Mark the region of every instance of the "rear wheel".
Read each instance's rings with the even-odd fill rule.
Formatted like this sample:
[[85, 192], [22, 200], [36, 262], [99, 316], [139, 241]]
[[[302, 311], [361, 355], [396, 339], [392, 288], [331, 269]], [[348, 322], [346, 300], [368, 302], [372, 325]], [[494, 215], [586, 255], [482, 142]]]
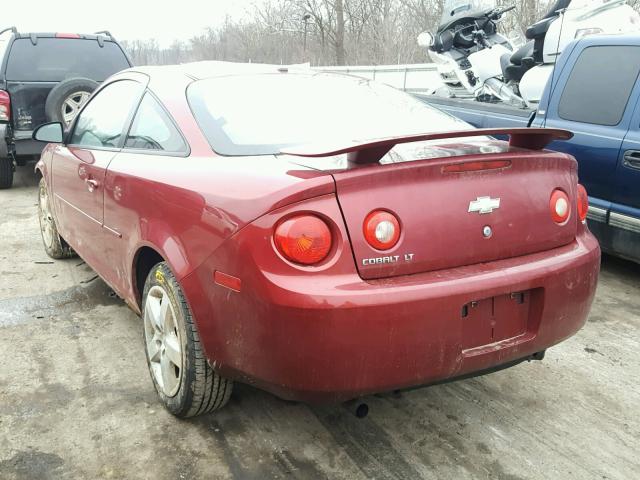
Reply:
[[38, 209], [41, 234], [46, 253], [52, 258], [57, 259], [69, 258], [76, 255], [72, 248], [66, 243], [59, 234], [57, 228], [50, 206], [50, 200], [46, 183], [44, 178], [40, 178], [39, 187]]
[[182, 290], [168, 266], [163, 262], [156, 265], [148, 275], [144, 289], [142, 314], [144, 325], [144, 337], [147, 362], [154, 386], [164, 406], [173, 414], [179, 417], [186, 418], [214, 411], [225, 405], [230, 398], [233, 382], [219, 375], [208, 364], [201, 345], [198, 333]]
[[14, 167], [13, 162], [10, 157], [4, 158], [0, 157], [0, 189], [6, 189], [11, 188], [13, 181], [14, 171]]

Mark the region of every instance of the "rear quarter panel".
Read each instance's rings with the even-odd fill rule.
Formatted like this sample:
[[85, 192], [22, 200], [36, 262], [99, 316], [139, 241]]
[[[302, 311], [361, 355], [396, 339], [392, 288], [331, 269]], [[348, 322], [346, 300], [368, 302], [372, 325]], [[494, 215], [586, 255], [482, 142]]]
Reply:
[[133, 266], [138, 250], [144, 246], [150, 246], [164, 257], [179, 280], [188, 274], [214, 252], [224, 240], [261, 215], [280, 206], [334, 191], [334, 183], [329, 175], [290, 165], [273, 157], [241, 158], [228, 158], [211, 156], [197, 157], [176, 157], [122, 152], [110, 163], [105, 182], [105, 252], [112, 266], [110, 282], [132, 302], [137, 302]]

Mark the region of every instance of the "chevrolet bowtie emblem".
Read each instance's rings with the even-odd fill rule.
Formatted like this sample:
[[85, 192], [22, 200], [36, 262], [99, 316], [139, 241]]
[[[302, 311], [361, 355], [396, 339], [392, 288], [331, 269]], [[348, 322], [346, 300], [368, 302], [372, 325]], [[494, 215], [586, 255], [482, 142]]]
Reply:
[[471, 213], [488, 214], [493, 212], [493, 210], [500, 208], [500, 198], [495, 199], [487, 196], [485, 197], [477, 197], [477, 199], [470, 202], [468, 212]]

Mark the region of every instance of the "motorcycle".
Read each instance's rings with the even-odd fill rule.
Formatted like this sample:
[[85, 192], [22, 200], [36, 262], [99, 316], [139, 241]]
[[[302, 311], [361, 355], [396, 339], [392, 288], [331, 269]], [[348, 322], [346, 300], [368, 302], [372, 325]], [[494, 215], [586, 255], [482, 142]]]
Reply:
[[424, 31], [418, 38], [419, 45], [428, 48], [429, 56], [438, 66], [438, 71], [449, 96], [473, 98], [479, 101], [500, 101], [521, 107], [535, 107], [539, 102], [546, 84], [553, 71], [556, 59], [573, 39], [593, 34], [615, 34], [640, 30], [640, 15], [622, 0], [554, 0], [548, 13], [540, 20], [526, 30], [527, 43], [522, 45], [498, 32], [498, 23], [506, 13], [516, 8], [515, 5], [506, 7], [496, 7], [496, 2], [489, 0], [446, 0], [444, 10], [436, 35]]

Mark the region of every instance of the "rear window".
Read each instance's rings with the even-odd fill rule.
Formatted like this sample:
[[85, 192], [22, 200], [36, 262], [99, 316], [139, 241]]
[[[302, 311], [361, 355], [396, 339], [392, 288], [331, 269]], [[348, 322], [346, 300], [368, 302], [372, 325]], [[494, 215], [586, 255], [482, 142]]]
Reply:
[[640, 48], [632, 46], [599, 46], [587, 48], [582, 52], [577, 60], [563, 91], [559, 106], [559, 116], [565, 120], [608, 126], [618, 125], [623, 117], [629, 97], [640, 71]]
[[307, 143], [376, 139], [385, 137], [453, 130], [469, 130], [469, 125], [429, 106], [409, 95], [387, 86], [359, 78], [330, 74], [276, 74], [239, 75], [206, 79], [194, 82], [188, 89], [187, 96], [195, 117], [214, 151], [223, 155], [261, 155], [278, 154], [282, 148]]
[[92, 79], [101, 82], [113, 74], [129, 67], [126, 57], [120, 47], [115, 43], [106, 40], [101, 48], [97, 40], [50, 38], [38, 38], [37, 44], [33, 45], [30, 39], [16, 39], [11, 48], [7, 65], [6, 76], [7, 80], [32, 81], [48, 81], [57, 82], [68, 78], [81, 77]]

